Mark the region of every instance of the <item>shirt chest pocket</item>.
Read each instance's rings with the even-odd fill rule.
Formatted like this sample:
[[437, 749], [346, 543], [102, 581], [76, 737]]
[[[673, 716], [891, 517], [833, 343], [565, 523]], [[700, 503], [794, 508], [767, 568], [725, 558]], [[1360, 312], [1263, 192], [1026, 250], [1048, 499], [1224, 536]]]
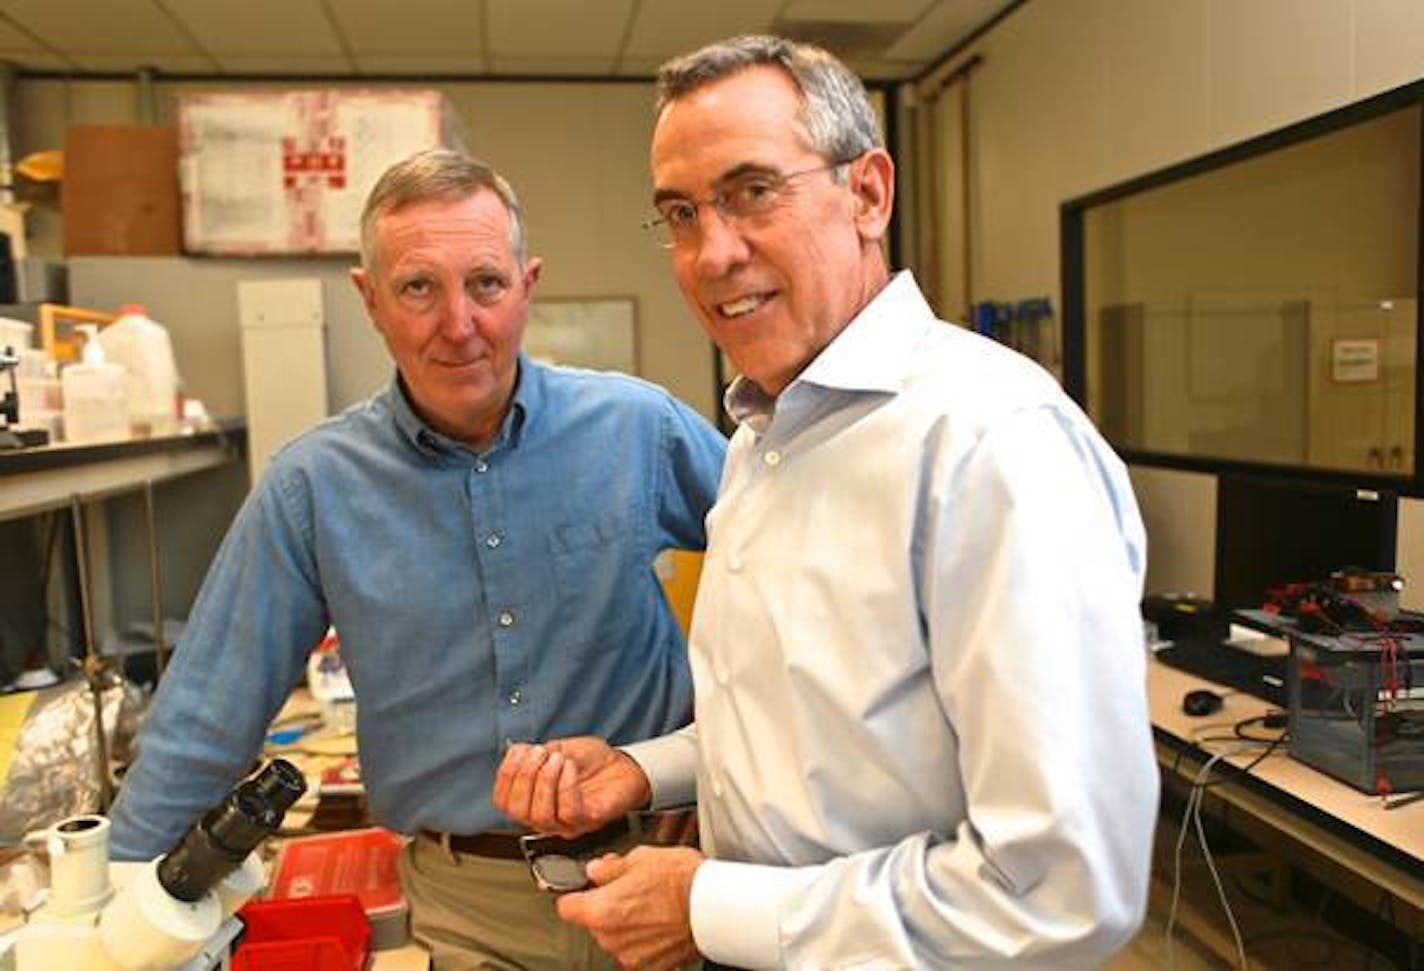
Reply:
[[634, 510], [617, 510], [590, 521], [566, 524], [553, 531], [550, 540], [558, 606], [559, 640], [570, 654], [585, 655], [617, 649], [637, 628], [638, 613], [641, 609], [646, 565], [638, 563], [639, 544], [634, 525], [639, 521]]

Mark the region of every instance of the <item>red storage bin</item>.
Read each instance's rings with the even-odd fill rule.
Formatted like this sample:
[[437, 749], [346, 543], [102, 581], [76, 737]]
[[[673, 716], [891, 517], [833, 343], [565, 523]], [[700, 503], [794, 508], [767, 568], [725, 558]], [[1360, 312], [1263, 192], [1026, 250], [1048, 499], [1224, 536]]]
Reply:
[[233, 956], [232, 971], [363, 971], [369, 962], [372, 928], [356, 895], [332, 895], [294, 899], [251, 901], [238, 912], [246, 928], [241, 943]]

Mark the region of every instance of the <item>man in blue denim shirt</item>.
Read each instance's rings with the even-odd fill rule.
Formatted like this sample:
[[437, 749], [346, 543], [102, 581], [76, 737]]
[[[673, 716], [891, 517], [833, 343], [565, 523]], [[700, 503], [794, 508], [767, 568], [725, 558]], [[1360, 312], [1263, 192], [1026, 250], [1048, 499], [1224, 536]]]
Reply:
[[607, 960], [584, 934], [559, 922], [517, 858], [517, 840], [490, 801], [494, 772], [509, 741], [593, 733], [624, 743], [659, 735], [691, 719], [691, 687], [683, 640], [653, 571], [653, 558], [666, 547], [703, 548], [705, 515], [714, 500], [724, 452], [724, 440], [706, 421], [662, 390], [634, 378], [535, 365], [518, 349], [541, 261], [526, 257], [521, 211], [507, 183], [484, 164], [436, 149], [398, 163], [374, 186], [362, 220], [362, 264], [352, 277], [397, 366], [397, 378], [385, 392], [308, 431], [281, 450], [235, 519], [198, 597], [113, 812], [115, 857], [148, 858], [168, 850], [194, 818], [221, 798], [259, 750], [269, 721], [302, 676], [308, 652], [334, 624], [356, 692], [362, 771], [372, 815], [384, 826], [417, 836], [402, 863], [416, 936], [434, 952], [437, 968], [467, 967], [484, 958], [524, 967], [602, 966]]

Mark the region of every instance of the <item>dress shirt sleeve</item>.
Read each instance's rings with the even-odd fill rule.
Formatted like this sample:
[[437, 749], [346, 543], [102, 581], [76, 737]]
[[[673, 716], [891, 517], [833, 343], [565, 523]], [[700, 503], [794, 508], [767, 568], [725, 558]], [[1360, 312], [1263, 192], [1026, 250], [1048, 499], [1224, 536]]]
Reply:
[[727, 443], [725, 437], [703, 417], [684, 404], [668, 395], [662, 425], [662, 458], [658, 494], [658, 523], [662, 532], [661, 547], [702, 550], [706, 546], [705, 517], [715, 501], [720, 481]]
[[624, 746], [620, 748], [638, 763], [649, 783], [651, 791], [650, 809], [661, 809], [691, 804], [696, 801], [696, 775], [698, 756], [696, 724], [694, 723], [681, 729], [656, 738]]
[[217, 802], [249, 768], [262, 743], [267, 725], [302, 675], [307, 654], [318, 641], [327, 623], [312, 552], [309, 496], [295, 474], [284, 479], [275, 466], [244, 504], [217, 553], [190, 615], [189, 622], [161, 682], [139, 742], [139, 755], [125, 778], [112, 812], [112, 855], [117, 859], [147, 859], [169, 850], [194, 819]]
[[923, 499], [910, 551], [916, 562], [918, 600], [934, 684], [947, 724], [904, 726], [904, 745], [925, 731], [951, 731], [958, 753], [958, 780], [925, 780], [925, 785], [963, 791], [964, 818], [952, 831], [909, 834], [897, 843], [770, 874], [765, 867], [722, 861], [699, 868], [692, 894], [692, 930], [702, 952], [713, 960], [751, 968], [1096, 967], [1130, 938], [1144, 914], [1158, 787], [1145, 694], [1145, 658], [1138, 615], [1143, 547], [1141, 523], [1121, 464], [1091, 429], [1051, 407], [1029, 409], [999, 422], [965, 452], [928, 442], [920, 471]]

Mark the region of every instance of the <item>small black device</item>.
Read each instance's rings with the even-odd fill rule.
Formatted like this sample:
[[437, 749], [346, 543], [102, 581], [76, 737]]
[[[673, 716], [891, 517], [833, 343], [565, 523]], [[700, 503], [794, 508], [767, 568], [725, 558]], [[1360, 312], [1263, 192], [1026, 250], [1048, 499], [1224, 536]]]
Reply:
[[198, 900], [240, 866], [261, 841], [277, 831], [286, 812], [306, 790], [305, 778], [292, 763], [277, 758], [254, 776], [238, 784], [221, 803], [208, 811], [191, 826], [176, 846], [159, 861], [156, 874], [162, 887], [176, 899], [190, 903]]
[[1224, 702], [1222, 696], [1212, 691], [1205, 689], [1196, 689], [1187, 692], [1183, 698], [1182, 709], [1186, 714], [1196, 717], [1203, 717], [1216, 713], [1222, 709]]
[[538, 889], [554, 893], [563, 893], [586, 889], [590, 883], [585, 867], [587, 862], [608, 853], [624, 853], [639, 845], [668, 847], [677, 846], [696, 847], [699, 843], [696, 809], [693, 804], [654, 810], [635, 810], [600, 829], [574, 838], [564, 838], [552, 835], [528, 834], [520, 837], [520, 845]]
[[[674, 845], [674, 838], [659, 839], [667, 827], [656, 825], [668, 813], [644, 811], [631, 813], [595, 831], [571, 838], [539, 834], [527, 834], [520, 837], [521, 848], [536, 884], [540, 889], [554, 893], [564, 893], [587, 888], [590, 884], [585, 868], [587, 862], [609, 853], [624, 853], [640, 843]], [[684, 827], [677, 830], [677, 836], [686, 831]]]
[[521, 846], [529, 865], [530, 871], [538, 888], [551, 893], [564, 893], [586, 889], [590, 883], [585, 866], [585, 859], [575, 855], [578, 840], [563, 840], [558, 837], [531, 834], [521, 837]]
[[1164, 592], [1149, 595], [1142, 601], [1141, 610], [1144, 619], [1154, 623], [1159, 640], [1176, 642], [1189, 640], [1216, 641], [1225, 636], [1227, 628], [1210, 601], [1191, 594]]

